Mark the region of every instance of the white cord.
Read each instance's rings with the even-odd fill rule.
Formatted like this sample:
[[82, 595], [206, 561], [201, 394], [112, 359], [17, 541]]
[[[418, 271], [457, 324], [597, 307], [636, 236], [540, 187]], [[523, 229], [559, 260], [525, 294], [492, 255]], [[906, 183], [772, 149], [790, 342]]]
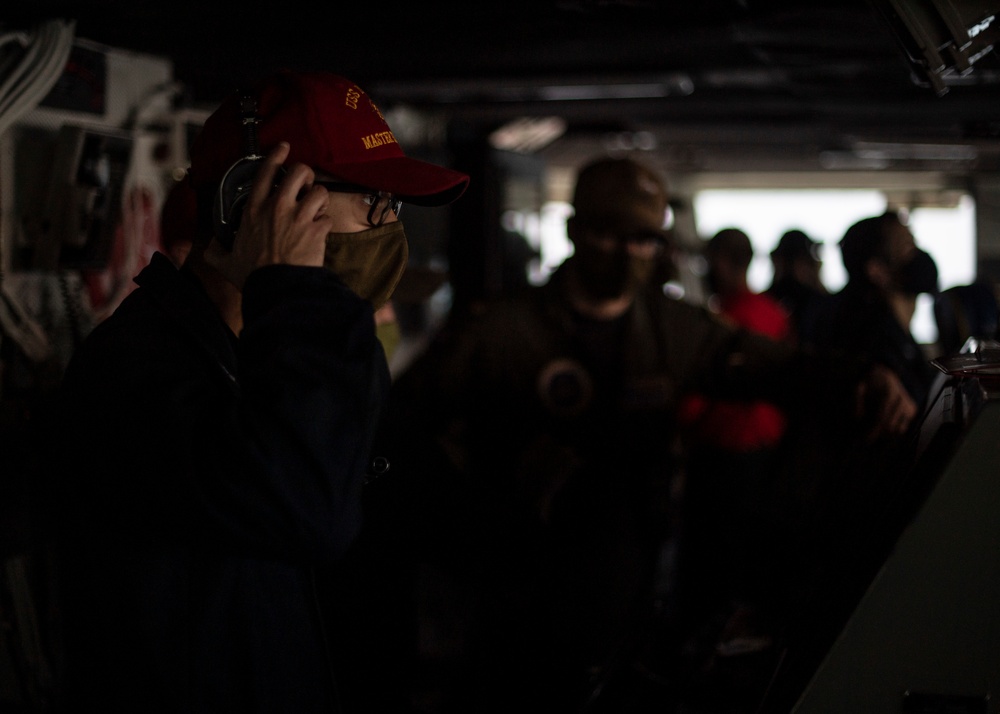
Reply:
[[[43, 84], [48, 84], [44, 91], [52, 88], [48, 81], [55, 82], [62, 70], [72, 44], [72, 33], [73, 21], [50, 20], [41, 25], [34, 40], [29, 35], [27, 52], [15, 69], [0, 87], [0, 102], [8, 105], [40, 79]], [[54, 78], [50, 65], [53, 59], [58, 63]], [[37, 59], [43, 52], [47, 53], [41, 60]], [[66, 43], [67, 31], [70, 42]]]
[[[44, 22], [39, 28], [25, 55], [0, 86], [0, 135], [25, 114], [35, 108], [49, 92], [61, 76], [72, 48], [76, 21], [55, 19]], [[4, 41], [16, 41], [6, 37]]]
[[30, 318], [24, 309], [8, 291], [4, 285], [0, 283], [0, 334], [8, 336], [16, 342], [28, 359], [37, 363], [45, 361], [51, 357], [53, 350], [52, 345], [42, 328]]
[[[14, 42], [28, 49], [6, 76], [0, 78], [0, 136], [27, 112], [35, 108], [49, 92], [63, 72], [73, 43], [75, 21], [51, 20], [43, 23], [34, 37], [21, 33], [9, 33], [0, 38], [0, 49]], [[51, 355], [52, 347], [44, 332], [26, 313], [1, 282], [3, 295], [0, 299], [0, 324], [3, 332], [17, 342], [28, 358], [34, 361], [43, 361]]]

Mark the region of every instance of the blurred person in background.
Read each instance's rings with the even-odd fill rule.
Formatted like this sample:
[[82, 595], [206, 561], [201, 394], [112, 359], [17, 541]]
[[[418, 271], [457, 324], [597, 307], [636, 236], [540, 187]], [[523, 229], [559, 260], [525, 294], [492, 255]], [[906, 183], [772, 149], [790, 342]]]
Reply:
[[790, 316], [793, 336], [800, 344], [812, 344], [817, 319], [829, 297], [829, 293], [821, 278], [822, 261], [820, 255], [821, 244], [799, 229], [791, 229], [782, 235], [777, 245], [770, 253], [773, 270], [773, 279], [765, 293], [779, 302]]
[[[667, 703], [679, 690], [634, 680], [636, 665], [655, 641], [679, 658], [666, 601], [673, 583], [668, 547], [676, 527], [677, 409], [684, 394], [737, 399], [767, 398], [783, 405], [822, 408], [860, 429], [854, 398], [859, 389], [880, 395], [866, 425], [868, 438], [890, 438], [908, 426], [914, 408], [893, 375], [877, 365], [846, 361], [821, 365], [792, 346], [724, 322], [709, 310], [664, 294], [664, 254], [672, 250], [666, 224], [669, 193], [658, 171], [632, 158], [598, 158], [579, 169], [567, 231], [575, 251], [544, 284], [508, 297], [476, 304], [445, 323], [425, 352], [393, 385], [386, 442], [393, 447], [396, 478], [375, 485], [383, 491], [382, 533], [369, 534], [406, 565], [393, 571], [408, 574], [414, 622], [402, 647], [413, 657], [410, 679], [436, 712], [574, 711], [598, 701], [610, 708]], [[673, 658], [656, 673], [683, 689], [684, 673]]]
[[[787, 418], [783, 410], [771, 401], [710, 398], [702, 394], [690, 394], [682, 401], [678, 419], [685, 448], [685, 460], [679, 576], [685, 616], [703, 623], [706, 648], [739, 641], [741, 649], [768, 646], [770, 625], [763, 608], [767, 584], [759, 577], [767, 546], [762, 540], [760, 504], [766, 492], [764, 487], [773, 471], [776, 452], [784, 436]], [[753, 257], [752, 241], [742, 229], [731, 227], [720, 230], [707, 241], [703, 251], [707, 264], [706, 282], [710, 308], [730, 325], [781, 341], [790, 341], [792, 333], [789, 317], [782, 305], [770, 295], [751, 291], [746, 277]]]

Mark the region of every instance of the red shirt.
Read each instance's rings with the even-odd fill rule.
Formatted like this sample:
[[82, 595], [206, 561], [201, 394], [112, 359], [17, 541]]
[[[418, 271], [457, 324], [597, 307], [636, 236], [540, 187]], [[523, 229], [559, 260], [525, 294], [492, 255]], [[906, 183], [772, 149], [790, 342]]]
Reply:
[[[679, 422], [698, 444], [717, 447], [736, 452], [747, 452], [776, 446], [784, 433], [787, 418], [778, 407], [766, 401], [741, 401], [711, 400], [701, 395], [691, 395], [682, 401], [679, 411]], [[719, 300], [719, 315], [735, 324], [779, 340], [787, 339], [791, 336], [790, 318], [782, 306], [773, 298], [747, 290]]]

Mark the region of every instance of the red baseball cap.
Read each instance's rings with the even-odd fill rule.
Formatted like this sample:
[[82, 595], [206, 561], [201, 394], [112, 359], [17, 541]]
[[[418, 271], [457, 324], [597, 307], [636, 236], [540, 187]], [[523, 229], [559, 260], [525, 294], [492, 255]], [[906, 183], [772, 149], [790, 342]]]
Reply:
[[[260, 153], [265, 154], [281, 140], [290, 143], [288, 162], [300, 162], [340, 180], [391, 193], [404, 202], [424, 206], [440, 206], [457, 199], [468, 186], [468, 175], [448, 168], [406, 156], [377, 106], [360, 87], [346, 78], [329, 73], [280, 71], [248, 89], [257, 102], [257, 140]], [[228, 97], [206, 121], [192, 146], [190, 174], [193, 187], [199, 192], [216, 188], [231, 165], [247, 155], [246, 135], [242, 125], [241, 103], [244, 92], [237, 92]]]

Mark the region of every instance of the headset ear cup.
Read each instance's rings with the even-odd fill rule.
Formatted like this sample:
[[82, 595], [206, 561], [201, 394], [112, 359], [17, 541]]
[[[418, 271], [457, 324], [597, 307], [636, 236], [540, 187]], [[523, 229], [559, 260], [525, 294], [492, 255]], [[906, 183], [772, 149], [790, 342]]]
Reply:
[[260, 164], [259, 159], [242, 159], [230, 167], [220, 183], [213, 210], [215, 237], [226, 250], [231, 250], [252, 185]]

